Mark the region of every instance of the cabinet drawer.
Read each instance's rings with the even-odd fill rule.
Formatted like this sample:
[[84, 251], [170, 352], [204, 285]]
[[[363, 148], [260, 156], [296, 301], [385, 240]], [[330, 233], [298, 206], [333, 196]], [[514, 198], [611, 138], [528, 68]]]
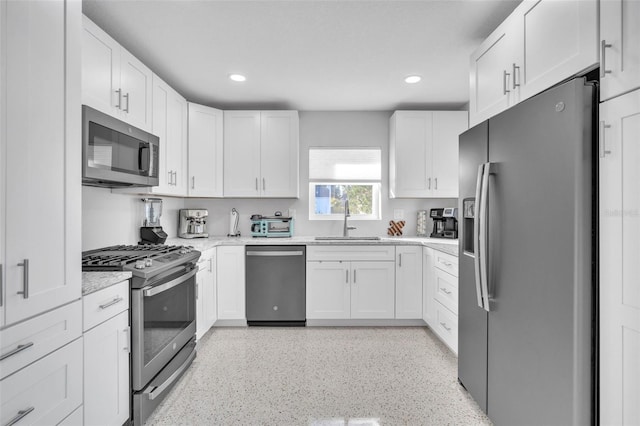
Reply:
[[435, 269], [434, 273], [435, 277], [435, 299], [450, 310], [456, 315], [458, 312], [458, 278], [440, 269]]
[[4, 356], [13, 353], [0, 361], [0, 379], [13, 373], [59, 348], [81, 335], [82, 301], [77, 301], [1, 331], [0, 353]]
[[436, 316], [435, 331], [444, 343], [451, 348], [453, 352], [457, 354], [458, 348], [458, 317], [436, 300], [435, 304], [436, 312]]
[[129, 282], [128, 280], [88, 295], [83, 298], [83, 330], [85, 331], [124, 311], [129, 309]]
[[355, 261], [359, 260], [372, 261], [395, 261], [395, 246], [391, 245], [320, 245], [318, 246], [307, 246], [307, 251], [306, 256], [308, 261]]
[[23, 419], [18, 424], [32, 424], [53, 425], [58, 424], [82, 404], [82, 338], [75, 341], [32, 364], [26, 368], [0, 381], [0, 393], [2, 397], [0, 413], [0, 423], [6, 425], [19, 416]]
[[435, 250], [434, 249], [435, 256], [435, 260], [434, 265], [435, 267], [455, 276], [456, 278], [458, 275], [458, 258], [454, 256]]

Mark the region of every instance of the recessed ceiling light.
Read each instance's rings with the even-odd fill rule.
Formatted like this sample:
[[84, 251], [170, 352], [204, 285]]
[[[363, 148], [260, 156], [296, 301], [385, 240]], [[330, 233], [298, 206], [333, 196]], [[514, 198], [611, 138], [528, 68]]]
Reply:
[[244, 82], [246, 79], [247, 78], [243, 75], [239, 74], [232, 74], [228, 77], [232, 80], [238, 82]]
[[409, 84], [413, 84], [418, 82], [421, 81], [421, 77], [417, 75], [412, 75], [407, 77], [406, 77], [404, 81]]

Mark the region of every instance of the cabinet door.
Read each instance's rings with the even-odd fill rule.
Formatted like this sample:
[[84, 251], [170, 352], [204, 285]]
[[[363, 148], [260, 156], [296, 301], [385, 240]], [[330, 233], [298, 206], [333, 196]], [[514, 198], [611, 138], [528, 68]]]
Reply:
[[202, 197], [221, 197], [223, 193], [223, 111], [205, 106], [189, 103], [188, 108], [188, 157], [189, 187], [188, 192], [189, 196]]
[[81, 297], [81, 272], [78, 260], [81, 255], [80, 225], [81, 221], [80, 182], [81, 170], [80, 119], [81, 115], [80, 82], [81, 21], [80, 4], [76, 2], [12, 2], [2, 2], [6, 12], [2, 38], [6, 49], [2, 59], [6, 74], [6, 120], [3, 125], [5, 213], [6, 262], [4, 266], [6, 279], [5, 310], [7, 325], [19, 321]]
[[416, 198], [428, 196], [432, 184], [430, 170], [432, 155], [431, 149], [433, 132], [432, 127], [432, 113], [428, 111], [396, 111], [391, 119], [390, 128], [390, 198], [403, 197]]
[[457, 315], [458, 311], [458, 278], [438, 268], [434, 269], [434, 289], [435, 299], [452, 312]]
[[120, 87], [122, 91], [122, 102], [120, 108], [124, 114], [123, 119], [132, 125], [147, 131], [151, 131], [152, 125], [152, 71], [125, 49], [121, 47], [120, 70]]
[[222, 246], [217, 248], [217, 263], [216, 270], [218, 319], [246, 319], [245, 310], [245, 259], [244, 246]]
[[322, 262], [307, 262], [306, 279], [306, 317], [309, 319], [349, 319], [351, 314], [350, 273], [349, 262]]
[[458, 198], [458, 136], [468, 128], [468, 113], [465, 111], [433, 111], [433, 135], [432, 150], [433, 154], [432, 171], [433, 184], [431, 195], [440, 198]]
[[600, 183], [600, 301], [600, 424], [640, 424], [640, 370], [638, 362], [640, 358], [640, 287], [637, 280], [640, 275], [640, 199], [640, 144], [638, 138], [640, 134], [640, 89], [600, 104], [600, 118], [609, 128], [601, 128], [600, 167], [599, 179]]
[[207, 329], [205, 325], [204, 312], [204, 295], [203, 297], [204, 286], [203, 282], [205, 278], [204, 276], [206, 272], [204, 271], [205, 266], [198, 262], [199, 271], [196, 275], [196, 337], [199, 341], [205, 333], [206, 333]]
[[160, 147], [159, 180], [159, 185], [151, 190], [155, 193], [162, 193], [171, 194], [173, 183], [173, 174], [174, 170], [171, 170], [169, 166], [171, 162], [168, 155], [169, 151], [167, 138], [168, 134], [168, 126], [169, 120], [168, 113], [169, 109], [170, 87], [154, 74], [152, 79], [153, 83], [152, 88], [152, 100], [153, 104], [152, 111], [152, 133], [160, 138]]
[[170, 169], [174, 171], [171, 194], [185, 196], [188, 191], [188, 164], [187, 144], [188, 120], [187, 115], [188, 108], [186, 100], [180, 95], [172, 89], [169, 91], [168, 106], [168, 123], [167, 130], [168, 136], [167, 145], [168, 165]]
[[224, 111], [224, 197], [257, 197], [260, 193], [260, 120], [260, 111]]
[[517, 102], [519, 95], [518, 87], [514, 88], [513, 73], [515, 64], [521, 63], [519, 51], [519, 41], [520, 33], [517, 20], [508, 18], [489, 36], [471, 56], [470, 99], [469, 118], [471, 127], [504, 110]]
[[82, 339], [78, 339], [12, 375], [0, 381], [0, 423], [6, 425], [21, 415], [23, 419], [17, 424], [51, 425], [58, 424], [82, 404], [83, 374], [82, 370], [83, 364]]
[[120, 106], [122, 101], [120, 89], [120, 45], [83, 14], [82, 57], [82, 103], [109, 115], [117, 116], [121, 114]]
[[299, 120], [297, 111], [261, 111], [260, 141], [261, 163], [260, 167], [261, 173], [261, 196], [266, 197], [277, 197], [281, 198], [288, 197], [298, 197], [299, 175], [298, 168], [299, 158]]
[[129, 360], [130, 344], [129, 311], [127, 310], [90, 330], [84, 334], [84, 424], [91, 425], [111, 425], [118, 426], [124, 424], [129, 417]]
[[423, 273], [422, 264], [422, 247], [410, 246], [399, 246], [396, 248], [397, 256], [395, 275], [395, 317], [405, 319], [421, 319], [423, 314], [422, 285], [422, 277]]
[[394, 262], [352, 262], [351, 305], [351, 318], [358, 319], [385, 319], [394, 318], [395, 310], [394, 296], [395, 290], [395, 266]]
[[568, 78], [596, 65], [598, 61], [598, 0], [565, 1], [543, 0], [525, 0], [512, 16], [517, 20], [519, 29], [522, 33], [522, 45], [517, 48], [523, 52], [523, 61], [515, 64], [521, 68], [516, 70], [515, 83], [521, 85], [521, 100], [526, 99]]
[[214, 324], [217, 319], [216, 281], [216, 256], [215, 248], [202, 255], [206, 255], [207, 261], [207, 268], [204, 272], [203, 279], [203, 283], [204, 287], [203, 292], [204, 304], [203, 302], [204, 317], [207, 330]]
[[640, 87], [640, 2], [636, 0], [608, 0], [600, 2], [600, 22], [601, 52], [600, 64], [601, 70], [601, 89], [600, 96], [601, 100], [605, 100]]
[[425, 247], [423, 250], [423, 279], [422, 283], [423, 287], [423, 320], [432, 328], [434, 328], [435, 309], [434, 302], [434, 261], [434, 254], [433, 249]]

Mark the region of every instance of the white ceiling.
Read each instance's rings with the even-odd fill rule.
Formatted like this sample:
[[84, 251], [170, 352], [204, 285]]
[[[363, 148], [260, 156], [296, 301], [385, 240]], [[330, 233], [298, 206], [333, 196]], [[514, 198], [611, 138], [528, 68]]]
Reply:
[[[462, 108], [469, 100], [469, 56], [486, 36], [516, 7], [520, 0], [491, 0], [343, 1], [333, 0], [261, 1], [173, 0], [83, 0], [83, 12], [190, 101], [226, 109], [264, 108], [310, 110], [388, 110], [418, 108]], [[423, 77], [421, 82], [411, 85], [404, 83], [404, 76], [417, 73]], [[227, 78], [232, 72], [247, 75], [246, 83], [234, 83]]]

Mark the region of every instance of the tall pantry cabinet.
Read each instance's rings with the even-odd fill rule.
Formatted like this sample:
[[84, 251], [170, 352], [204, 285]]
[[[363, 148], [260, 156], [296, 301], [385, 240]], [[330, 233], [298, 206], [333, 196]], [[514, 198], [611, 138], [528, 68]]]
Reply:
[[58, 424], [73, 413], [77, 416], [82, 404], [82, 384], [81, 301], [81, 270], [79, 261], [81, 254], [81, 105], [80, 90], [81, 4], [80, 0], [52, 1], [0, 1], [0, 158], [3, 175], [0, 186], [0, 266], [0, 310], [0, 340], [1, 344], [0, 375], [0, 425], [21, 421], [31, 424]]

